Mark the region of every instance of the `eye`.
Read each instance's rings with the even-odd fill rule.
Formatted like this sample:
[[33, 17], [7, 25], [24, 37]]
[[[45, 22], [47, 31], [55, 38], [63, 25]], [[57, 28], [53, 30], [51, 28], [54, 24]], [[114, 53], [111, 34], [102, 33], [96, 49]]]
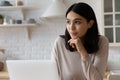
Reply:
[[70, 24], [70, 21], [68, 20], [65, 21], [67, 22], [65, 23]]
[[73, 22], [78, 25], [82, 23], [81, 22], [77, 20], [78, 21]]

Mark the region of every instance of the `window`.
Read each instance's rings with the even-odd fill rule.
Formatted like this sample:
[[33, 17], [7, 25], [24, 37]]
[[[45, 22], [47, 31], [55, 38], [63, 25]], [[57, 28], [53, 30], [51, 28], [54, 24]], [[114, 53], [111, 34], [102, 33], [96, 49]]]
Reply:
[[104, 6], [104, 10], [103, 8], [104, 12], [103, 10], [104, 14], [104, 32], [105, 36], [107, 36], [109, 40], [110, 43], [115, 44], [113, 43], [117, 44], [115, 43], [120, 43], [120, 0], [103, 0]]

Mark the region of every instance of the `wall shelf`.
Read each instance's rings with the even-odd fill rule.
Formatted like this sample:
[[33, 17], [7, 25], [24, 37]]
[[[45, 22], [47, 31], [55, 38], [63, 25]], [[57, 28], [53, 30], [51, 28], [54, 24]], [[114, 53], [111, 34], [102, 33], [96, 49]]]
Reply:
[[7, 10], [27, 10], [38, 9], [32, 6], [2, 6], [1, 5], [0, 10], [4, 11]]
[[[37, 7], [33, 6], [0, 6], [0, 10], [1, 12], [4, 11], [11, 11], [9, 12], [14, 11], [15, 11], [19, 12], [22, 16], [21, 20], [25, 20], [25, 18], [26, 20], [25, 15], [26, 17], [25, 12], [30, 10], [34, 10], [39, 9]], [[3, 13], [3, 15], [4, 15], [4, 14]]]
[[9, 24], [5, 25], [0, 25], [0, 28], [9, 28], [14, 27], [12, 28], [24, 27], [35, 27], [37, 25], [35, 24]]
[[27, 34], [27, 38], [30, 39], [30, 33], [29, 30], [30, 32], [29, 28], [32, 27], [36, 27], [38, 25], [36, 24], [8, 24], [6, 25], [0, 25], [0, 28], [24, 28]]
[[[33, 10], [38, 9], [34, 6], [0, 6], [0, 10], [1, 12], [4, 11], [9, 11], [7, 12], [12, 11], [18, 11], [21, 15], [19, 16], [23, 15], [22, 16], [20, 20], [26, 20], [25, 17], [25, 13], [24, 12], [28, 10]], [[30, 36], [29, 27], [35, 27], [36, 25], [37, 24], [26, 23], [22, 24], [8, 24], [2, 25], [1, 23], [0, 28], [24, 28], [26, 32], [27, 38], [30, 39]], [[8, 12], [8, 14], [9, 14], [9, 13]], [[13, 19], [14, 19], [14, 18], [13, 17]]]

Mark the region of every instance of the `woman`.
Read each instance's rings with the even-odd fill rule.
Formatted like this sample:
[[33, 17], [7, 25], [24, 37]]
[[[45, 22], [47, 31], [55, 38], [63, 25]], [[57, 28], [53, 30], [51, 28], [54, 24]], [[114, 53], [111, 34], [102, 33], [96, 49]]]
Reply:
[[60, 36], [56, 39], [53, 51], [54, 51], [54, 57], [57, 64], [59, 76], [61, 80], [103, 80], [104, 74], [104, 72], [106, 68], [108, 56], [108, 40], [105, 36], [99, 35], [97, 22], [96, 19], [95, 14], [93, 10], [88, 4], [84, 3], [75, 3], [67, 10], [66, 15], [66, 28], [65, 35], [62, 35]]

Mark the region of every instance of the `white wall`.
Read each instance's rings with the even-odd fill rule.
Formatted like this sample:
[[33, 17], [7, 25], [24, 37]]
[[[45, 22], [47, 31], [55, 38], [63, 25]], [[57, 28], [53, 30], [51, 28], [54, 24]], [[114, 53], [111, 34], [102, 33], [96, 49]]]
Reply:
[[[5, 57], [0, 57], [1, 60], [6, 59], [50, 59], [50, 53], [52, 49], [54, 42], [55, 38], [61, 34], [64, 34], [65, 28], [65, 23], [64, 19], [60, 18], [58, 18], [44, 19], [41, 24], [40, 21], [40, 17], [49, 6], [52, 1], [53, 0], [25, 0], [28, 2], [24, 4], [26, 5], [30, 5], [35, 6], [39, 9], [37, 9], [33, 11], [26, 11], [26, 18], [35, 18], [40, 25], [36, 26], [38, 27], [33, 27], [29, 28], [30, 34], [30, 40], [27, 36], [26, 28], [0, 28], [0, 48], [6, 49], [5, 50], [5, 55], [2, 54], [0, 55]], [[79, 1], [88, 3], [89, 4], [92, 6], [96, 14], [98, 22], [100, 33], [102, 34], [103, 29], [102, 26], [102, 17], [101, 10], [102, 12], [101, 5], [101, 0], [64, 0], [65, 5], [68, 7], [72, 4]], [[119, 60], [116, 59], [116, 53], [119, 59], [119, 48], [110, 48], [110, 58], [109, 58], [110, 63], [116, 61], [118, 62]], [[15, 4], [15, 0], [9, 0], [14, 4]], [[19, 16], [19, 12], [17, 15]], [[108, 66], [112, 66], [114, 65], [110, 65]], [[11, 16], [13, 14], [12, 12]], [[111, 58], [112, 56], [112, 59], [110, 59]], [[16, 14], [15, 12], [14, 14]]]

